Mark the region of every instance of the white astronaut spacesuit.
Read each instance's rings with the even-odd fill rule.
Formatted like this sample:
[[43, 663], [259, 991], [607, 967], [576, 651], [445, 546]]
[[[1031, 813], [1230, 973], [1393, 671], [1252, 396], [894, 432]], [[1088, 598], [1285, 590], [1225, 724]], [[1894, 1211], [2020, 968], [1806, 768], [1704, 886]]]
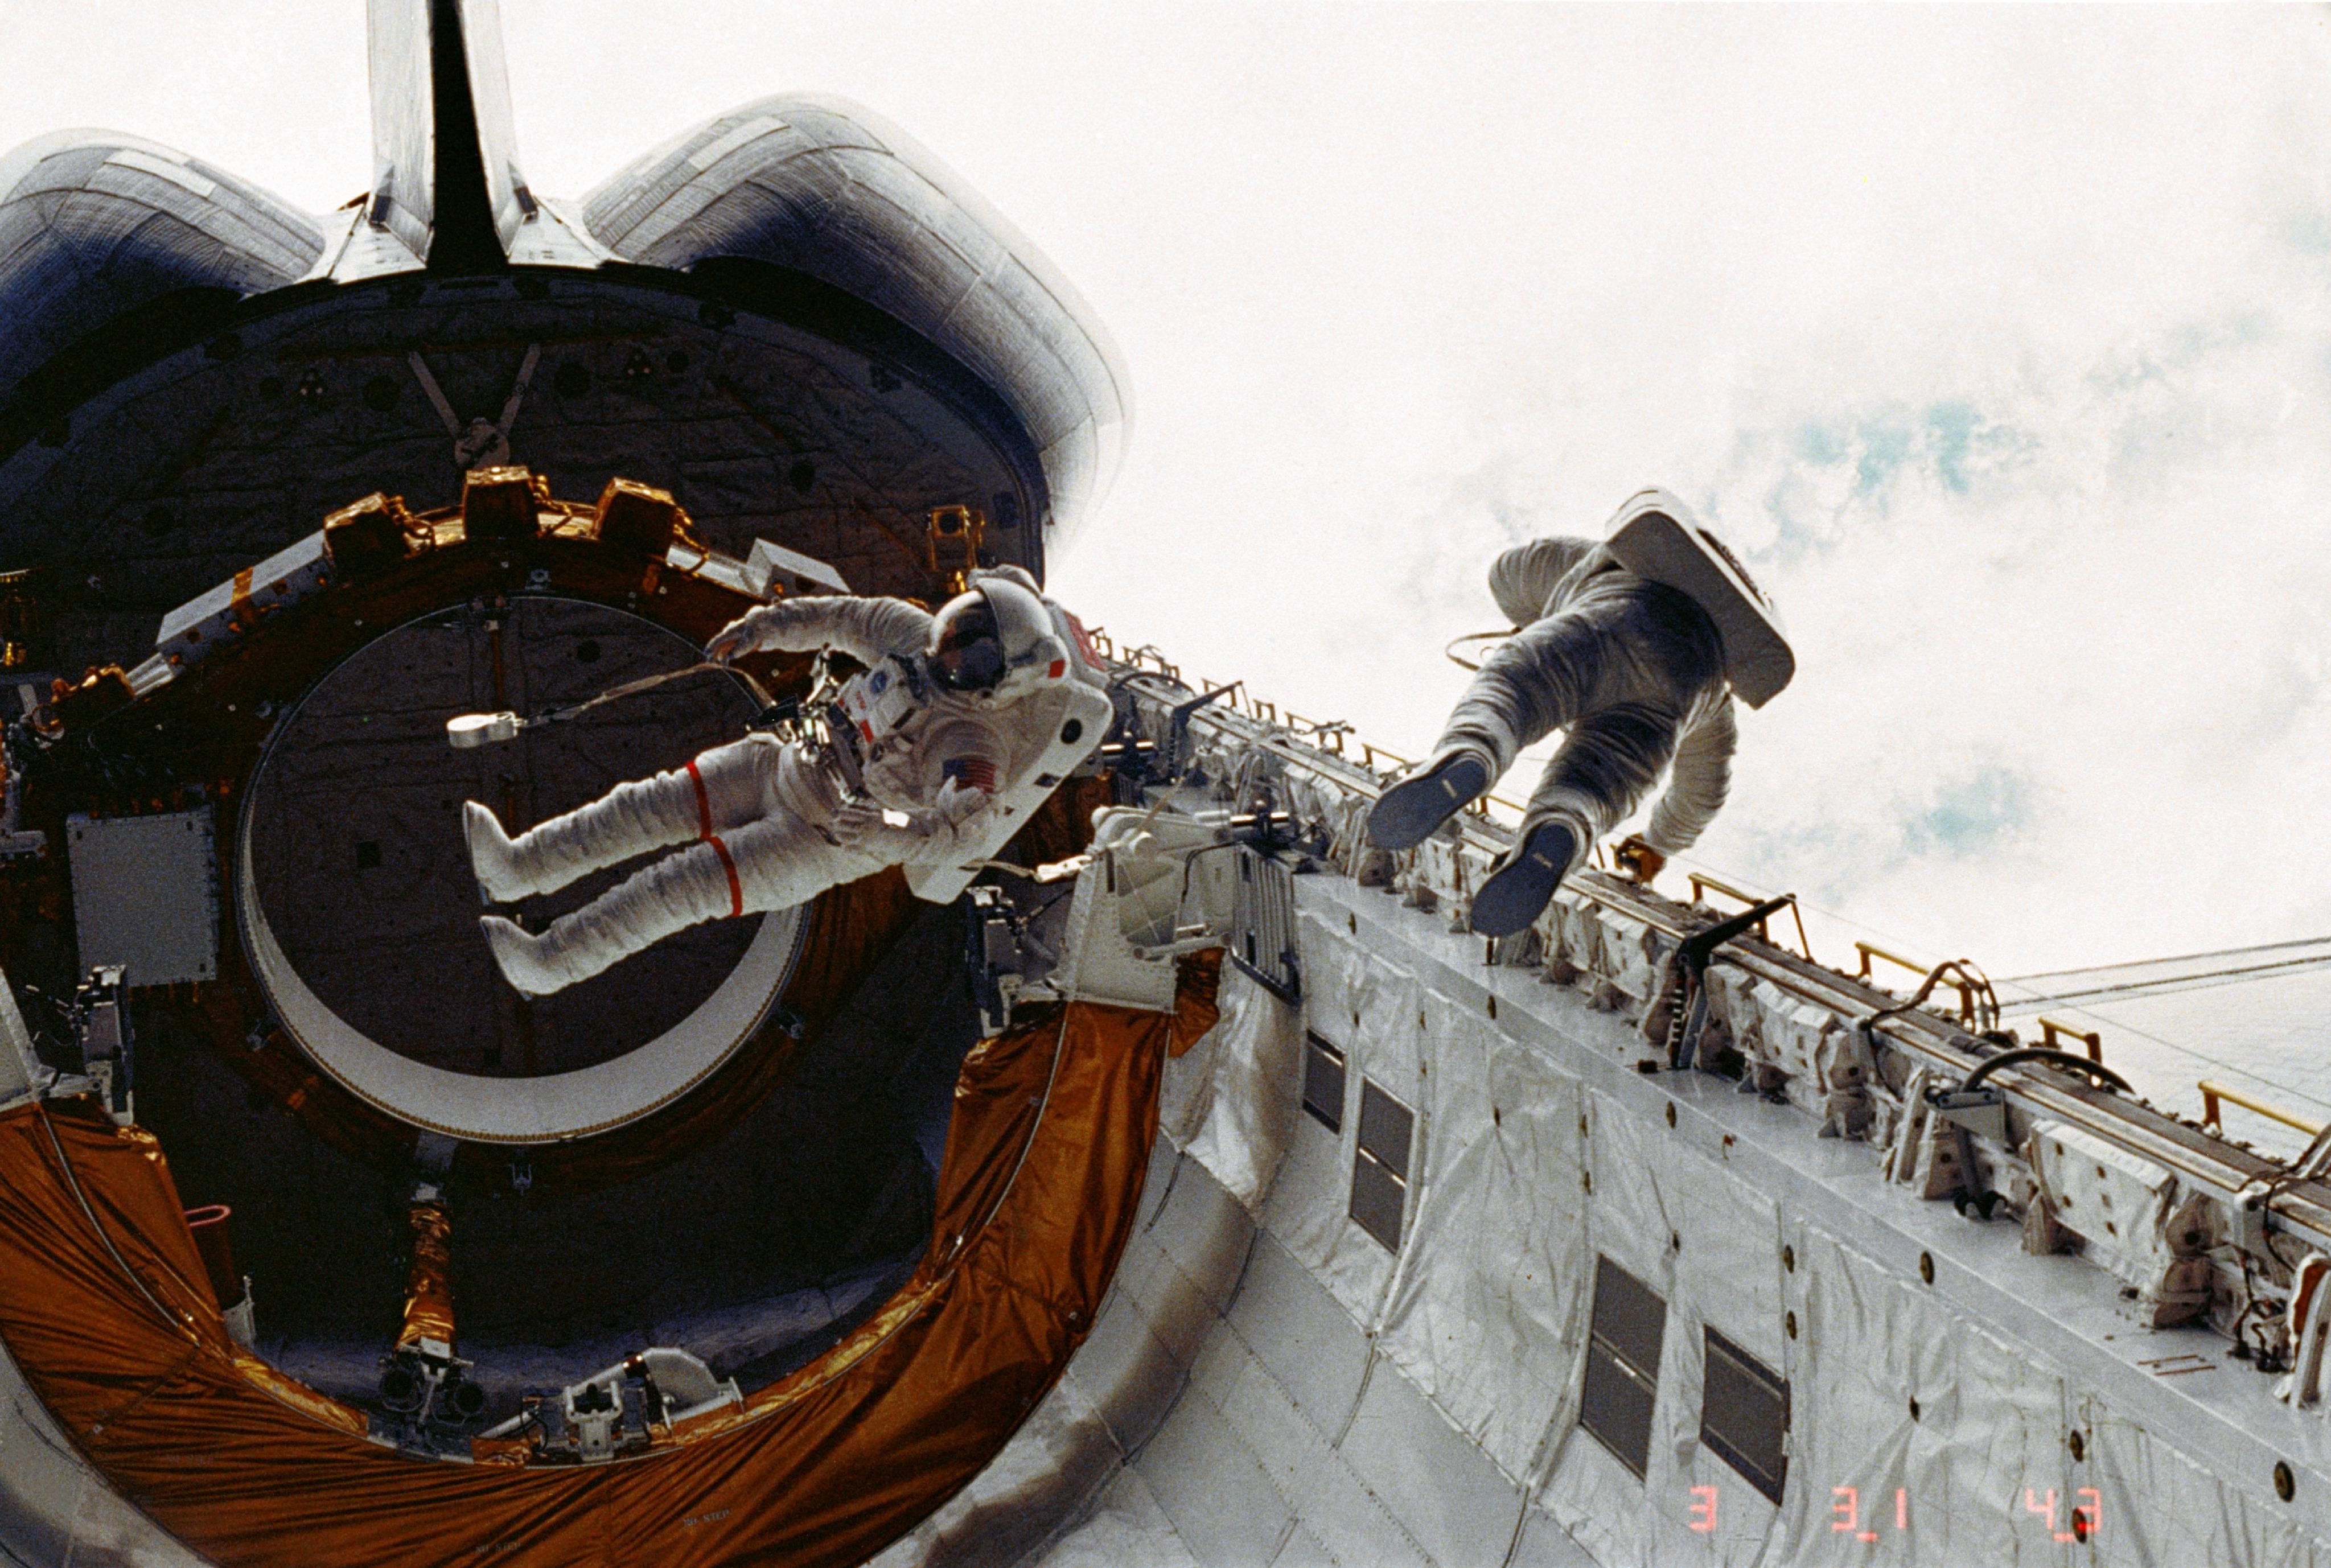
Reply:
[[[867, 668], [842, 694], [854, 733], [849, 759], [759, 733], [706, 752], [683, 767], [619, 785], [599, 800], [509, 839], [486, 806], [466, 803], [465, 823], [473, 866], [487, 897], [500, 903], [550, 890], [652, 850], [689, 843], [537, 935], [491, 914], [480, 921], [499, 967], [519, 991], [543, 995], [595, 974], [672, 933], [706, 920], [787, 908], [889, 866], [929, 864], [974, 851], [990, 837], [1001, 775], [1027, 749], [1015, 731], [1041, 706], [1020, 699], [1064, 675], [1066, 658], [1051, 607], [1026, 573], [1009, 567], [974, 575], [972, 588], [933, 614], [899, 599], [843, 596], [790, 597], [749, 612], [711, 639], [707, 653], [723, 660], [756, 650], [839, 651]], [[885, 821], [884, 809], [907, 817], [903, 825]]]
[[[1610, 544], [1566, 537], [1542, 538], [1504, 552], [1491, 568], [1489, 584], [1499, 608], [1519, 630], [1488, 658], [1450, 718], [1432, 755], [1384, 790], [1368, 820], [1372, 842], [1403, 850], [1420, 841], [1509, 768], [1521, 750], [1562, 727], [1568, 730], [1529, 800], [1513, 847], [1474, 894], [1472, 929], [1494, 936], [1527, 927], [1596, 841], [1632, 813], [1672, 764], [1672, 775], [1641, 838], [1660, 859], [1690, 847], [1726, 801], [1735, 746], [1734, 674], [1756, 706], [1784, 684], [1793, 664], [1770, 607], [1713, 536], [1688, 522], [1673, 499], [1651, 491], [1621, 512], [1622, 525], [1656, 500], [1670, 535], [1710, 546], [1729, 570], [1679, 580], [1717, 583], [1751, 599], [1708, 606], [1691, 594], [1631, 571]], [[1729, 650], [1718, 617], [1733, 625], [1741, 648]]]

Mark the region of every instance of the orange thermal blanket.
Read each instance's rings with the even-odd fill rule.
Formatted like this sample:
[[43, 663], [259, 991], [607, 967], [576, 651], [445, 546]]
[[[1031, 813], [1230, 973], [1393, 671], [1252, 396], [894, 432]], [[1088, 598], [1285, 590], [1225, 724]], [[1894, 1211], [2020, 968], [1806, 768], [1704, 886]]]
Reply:
[[[481, 1563], [508, 1568], [857, 1563], [911, 1527], [978, 1473], [1052, 1384], [1091, 1325], [1132, 1224], [1156, 1123], [1157, 1090], [1173, 1018], [1077, 1003], [982, 1044], [965, 1061], [938, 1186], [935, 1235], [918, 1271], [869, 1322], [823, 1356], [731, 1411], [694, 1422], [646, 1455], [589, 1468], [531, 1464], [523, 1447], [504, 1447], [471, 1466], [414, 1459], [366, 1441], [362, 1415], [302, 1388], [238, 1349], [225, 1331], [159, 1147], [142, 1130], [117, 1128], [85, 1101], [23, 1107], [0, 1118], [0, 1337], [83, 1454], [128, 1497], [192, 1548], [231, 1568]], [[1185, 974], [1185, 1032], [1212, 1006], [1210, 973]]]

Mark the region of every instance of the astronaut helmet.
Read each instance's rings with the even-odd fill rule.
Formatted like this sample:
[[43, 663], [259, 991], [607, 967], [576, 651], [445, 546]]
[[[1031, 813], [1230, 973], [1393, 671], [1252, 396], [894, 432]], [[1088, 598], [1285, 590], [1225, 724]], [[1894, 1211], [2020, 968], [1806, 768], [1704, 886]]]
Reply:
[[938, 610], [924, 661], [932, 679], [943, 689], [990, 707], [1006, 706], [1050, 684], [1070, 678], [1074, 654], [1062, 633], [1052, 606], [1023, 570], [1006, 566], [973, 574], [970, 587]]

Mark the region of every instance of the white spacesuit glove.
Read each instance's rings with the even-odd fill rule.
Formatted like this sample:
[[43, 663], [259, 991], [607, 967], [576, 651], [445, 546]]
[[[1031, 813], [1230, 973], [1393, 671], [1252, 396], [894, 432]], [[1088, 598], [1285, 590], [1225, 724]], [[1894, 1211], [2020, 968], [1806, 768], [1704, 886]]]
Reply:
[[708, 660], [726, 665], [742, 654], [756, 651], [756, 643], [746, 619], [740, 617], [725, 627], [707, 641], [704, 651]]
[[881, 809], [868, 803], [853, 803], [840, 807], [828, 822], [833, 838], [838, 844], [890, 864], [905, 863], [918, 859], [931, 844], [928, 825], [917, 819], [928, 817], [931, 813], [908, 813], [906, 823], [890, 822]]
[[943, 857], [956, 846], [961, 827], [987, 803], [986, 793], [949, 779], [943, 786], [935, 806], [904, 813], [904, 824], [890, 822], [881, 809], [870, 803], [853, 803], [841, 807], [829, 822], [834, 839], [841, 845], [892, 863], [905, 863]]

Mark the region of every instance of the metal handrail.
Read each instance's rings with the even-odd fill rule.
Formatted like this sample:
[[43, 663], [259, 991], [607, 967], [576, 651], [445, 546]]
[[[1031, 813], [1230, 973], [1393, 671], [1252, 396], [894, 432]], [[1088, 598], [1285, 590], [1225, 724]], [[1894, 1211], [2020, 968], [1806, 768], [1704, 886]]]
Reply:
[[[1880, 959], [1902, 968], [1925, 980], [1929, 973], [1929, 966], [1888, 949], [1862, 940], [1857, 940], [1854, 946], [1860, 959], [1856, 978], [1874, 981], [1872, 959]], [[1961, 1022], [1973, 1023], [1976, 1011], [1972, 984], [1963, 978], [1955, 981], [1945, 981], [1958, 993]]]
[[2203, 1079], [2197, 1085], [2203, 1098], [2203, 1126], [2222, 1134], [2221, 1100], [2226, 1101], [2312, 1136], [2321, 1134], [2326, 1125], [2214, 1080]]
[[1353, 727], [1347, 720], [1318, 721], [1298, 714], [1290, 709], [1284, 713], [1284, 721], [1290, 727], [1299, 727], [1308, 731], [1308, 739], [1338, 755], [1342, 755], [1344, 737], [1352, 732]]
[[[1760, 896], [1729, 884], [1704, 872], [1689, 872], [1687, 879], [1691, 890], [1693, 902], [1702, 902], [1706, 892], [1712, 891], [1740, 901], [1746, 907], [1753, 907], [1764, 900]], [[1813, 957], [1800, 910], [1792, 896], [1789, 906], [1797, 928], [1800, 948], [1804, 957], [1811, 962]], [[1767, 941], [1772, 940], [1765, 922], [1760, 919], [1757, 927], [1759, 936]]]
[[[1753, 907], [1759, 901], [1752, 896], [1706, 874], [1695, 872], [1688, 875], [1691, 903], [1705, 903], [1705, 894], [1711, 890], [1739, 900], [1746, 906]], [[1758, 919], [1755, 928], [1760, 938], [1770, 941], [1767, 920]]]
[[1929, 965], [1863, 940], [1857, 940], [1853, 945], [1860, 958], [1857, 978], [1873, 979], [1871, 960], [1883, 959], [1923, 978]]
[[2050, 1048], [2057, 1047], [2059, 1036], [2081, 1041], [2087, 1046], [2088, 1060], [2101, 1065], [2104, 1060], [2101, 1032], [2095, 1031], [2084, 1031], [2060, 1021], [2042, 1016], [2036, 1021], [2042, 1032], [2043, 1043]]

